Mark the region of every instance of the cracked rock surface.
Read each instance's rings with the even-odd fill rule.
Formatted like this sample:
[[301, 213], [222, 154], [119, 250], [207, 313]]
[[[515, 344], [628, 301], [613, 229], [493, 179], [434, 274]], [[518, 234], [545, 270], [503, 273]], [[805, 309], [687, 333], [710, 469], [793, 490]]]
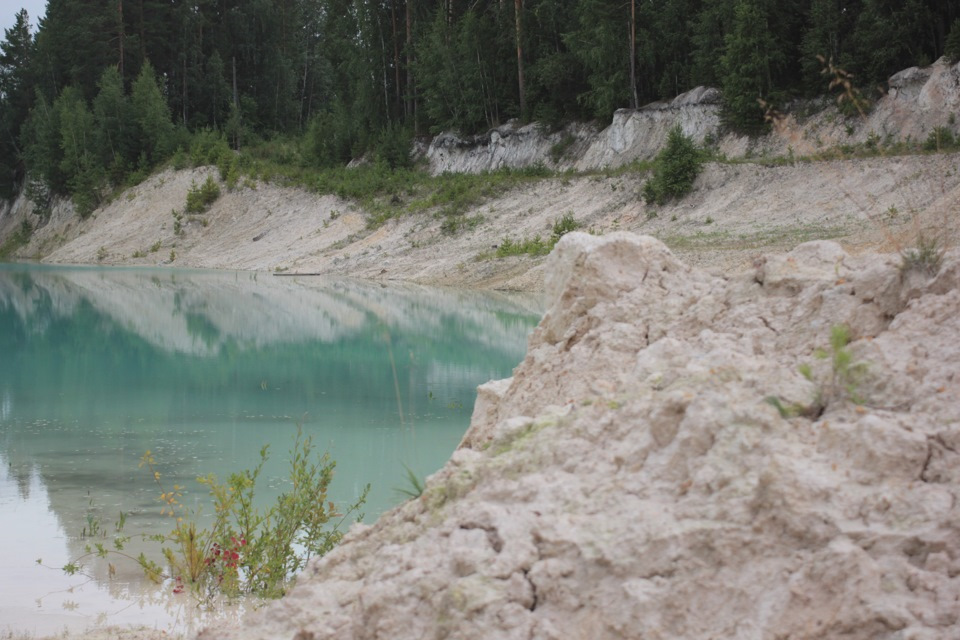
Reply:
[[[600, 237], [576, 233], [565, 236], [547, 263], [547, 310], [514, 377], [482, 386], [470, 429], [447, 465], [427, 481], [425, 494], [385, 514], [373, 526], [356, 526], [338, 549], [311, 564], [288, 596], [251, 616], [241, 629], [209, 629], [200, 636], [209, 639], [541, 638], [956, 639], [960, 618], [960, 254], [948, 254], [936, 274], [901, 270], [898, 256], [850, 256], [834, 243], [817, 241], [759, 261], [750, 273], [725, 279], [685, 266], [654, 238], [618, 233]], [[831, 349], [831, 333], [841, 324], [849, 330], [850, 344]], [[846, 369], [835, 364], [840, 350], [857, 366]]]

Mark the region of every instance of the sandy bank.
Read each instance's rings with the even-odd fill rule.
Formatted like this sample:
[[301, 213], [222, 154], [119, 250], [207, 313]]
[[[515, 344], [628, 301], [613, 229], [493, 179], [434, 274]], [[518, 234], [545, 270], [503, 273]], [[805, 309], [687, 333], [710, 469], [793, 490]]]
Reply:
[[698, 179], [693, 193], [684, 200], [661, 207], [646, 205], [640, 196], [644, 175], [557, 177], [492, 198], [469, 214], [482, 220], [454, 237], [441, 232], [440, 220], [428, 214], [409, 215], [369, 230], [364, 213], [355, 205], [341, 199], [268, 184], [247, 185], [223, 194], [206, 215], [185, 218], [178, 236], [171, 210], [183, 208], [190, 185], [216, 172], [211, 169], [166, 171], [127, 192], [83, 222], [70, 214], [68, 208], [58, 211], [19, 254], [58, 263], [161, 265], [347, 275], [365, 278], [472, 287], [536, 290], [543, 287], [545, 259], [526, 256], [496, 258], [494, 248], [505, 238], [547, 237], [555, 220], [570, 212], [582, 227], [600, 235], [624, 229], [658, 237], [689, 263], [727, 273], [748, 268], [763, 252], [788, 250], [806, 240], [833, 238], [855, 253], [867, 249], [892, 250], [909, 243], [920, 229], [948, 239], [957, 237], [958, 221], [952, 210], [960, 198], [960, 174], [957, 154], [940, 154], [811, 163], [773, 167], [750, 164], [709, 164]]

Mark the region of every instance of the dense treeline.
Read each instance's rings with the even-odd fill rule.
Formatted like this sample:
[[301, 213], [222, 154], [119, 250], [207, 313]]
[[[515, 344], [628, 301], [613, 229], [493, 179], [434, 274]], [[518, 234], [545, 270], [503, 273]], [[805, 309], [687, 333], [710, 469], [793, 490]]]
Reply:
[[0, 196], [9, 197], [29, 172], [37, 198], [53, 193], [72, 193], [82, 212], [94, 207], [103, 188], [143, 174], [181, 148], [187, 151], [198, 132], [217, 132], [235, 149], [257, 139], [283, 135], [302, 140], [301, 161], [330, 167], [377, 147], [388, 162], [403, 162], [402, 148], [411, 135], [449, 128], [472, 133], [516, 117], [556, 123], [571, 119], [609, 118], [614, 110], [672, 96], [703, 83], [723, 88], [728, 124], [745, 130], [762, 123], [757, 97], [773, 103], [825, 90], [818, 54], [851, 72], [862, 87], [880, 86], [889, 74], [906, 66], [931, 63], [960, 40], [959, 0], [108, 0], [50, 0], [35, 35], [24, 11], [5, 35], [0, 54]]

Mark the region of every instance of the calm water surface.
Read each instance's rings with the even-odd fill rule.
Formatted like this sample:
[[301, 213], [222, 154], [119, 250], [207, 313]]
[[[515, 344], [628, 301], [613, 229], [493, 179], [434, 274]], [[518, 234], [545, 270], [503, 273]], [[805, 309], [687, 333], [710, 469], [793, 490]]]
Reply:
[[261, 446], [270, 444], [272, 456], [265, 470], [264, 504], [285, 488], [286, 456], [299, 426], [338, 461], [331, 497], [342, 504], [354, 499], [368, 482], [373, 486], [365, 510], [367, 523], [401, 500], [407, 466], [421, 477], [433, 472], [447, 459], [467, 427], [478, 383], [508, 376], [524, 355], [526, 340], [541, 312], [538, 298], [319, 278], [275, 277], [267, 274], [141, 269], [62, 268], [0, 264], [0, 515], [0, 631], [48, 633], [100, 624], [141, 624], [179, 631], [196, 624], [194, 603], [165, 586], [150, 587], [135, 568], [115, 559], [116, 575], [109, 576], [106, 561], [88, 563], [89, 577], [66, 577], [57, 568], [83, 552], [81, 533], [92, 515], [111, 525], [120, 510], [128, 514], [127, 533], [169, 532], [170, 525], [160, 514], [157, 488], [137, 462], [151, 449], [166, 482], [187, 485], [186, 503], [199, 508], [208, 501], [195, 476], [212, 472], [221, 477], [256, 464]]

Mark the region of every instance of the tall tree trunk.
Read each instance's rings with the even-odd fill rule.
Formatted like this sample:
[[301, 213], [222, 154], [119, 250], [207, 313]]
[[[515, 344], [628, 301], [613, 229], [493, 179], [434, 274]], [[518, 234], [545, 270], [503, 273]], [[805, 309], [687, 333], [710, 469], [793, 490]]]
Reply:
[[521, 119], [525, 119], [527, 115], [527, 110], [525, 94], [525, 87], [522, 42], [523, 31], [522, 26], [522, 0], [515, 0], [515, 17], [516, 31], [517, 61], [520, 113]]
[[236, 59], [235, 54], [232, 58], [232, 81], [233, 103], [235, 107], [239, 110], [238, 90], [237, 85], [237, 80]]
[[639, 104], [637, 89], [636, 66], [636, 0], [631, 0], [630, 40], [630, 71], [631, 93], [631, 107], [636, 110]]
[[118, 0], [118, 22], [119, 54], [119, 59], [118, 70], [122, 80], [124, 76], [124, 31], [123, 8], [123, 0]]
[[405, 52], [406, 62], [406, 105], [405, 114], [408, 119], [412, 119], [414, 127], [415, 133], [419, 133], [416, 110], [416, 106], [412, 68], [412, 53], [413, 49], [412, 32], [412, 12], [411, 5], [413, 0], [405, 0], [406, 34], [406, 48]]
[[402, 108], [402, 89], [400, 71], [399, 40], [397, 29], [396, 4], [397, 0], [392, 0], [391, 5], [391, 12], [393, 51], [393, 55], [395, 90], [395, 98], [396, 102], [395, 107], [398, 116]]
[[379, 15], [377, 15], [377, 23], [381, 48], [382, 81], [385, 112], [388, 122], [392, 124], [389, 90], [388, 57], [384, 34]]
[[145, 29], [145, 22], [143, 0], [139, 0], [139, 22], [138, 26], [139, 30], [140, 49], [141, 59], [141, 65], [147, 59]]
[[182, 121], [185, 128], [187, 126], [188, 110], [188, 104], [187, 61], [187, 55], [185, 52], [183, 60], [182, 99]]
[[298, 125], [299, 130], [302, 132], [305, 118], [304, 106], [306, 99], [308, 75], [309, 59], [309, 54], [306, 54], [304, 60], [304, 69], [300, 105]]

